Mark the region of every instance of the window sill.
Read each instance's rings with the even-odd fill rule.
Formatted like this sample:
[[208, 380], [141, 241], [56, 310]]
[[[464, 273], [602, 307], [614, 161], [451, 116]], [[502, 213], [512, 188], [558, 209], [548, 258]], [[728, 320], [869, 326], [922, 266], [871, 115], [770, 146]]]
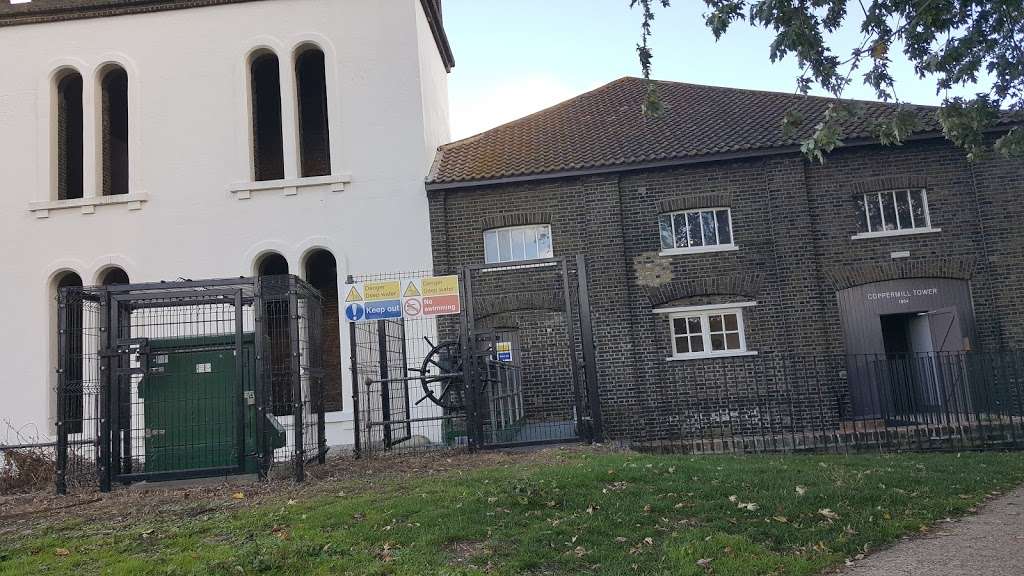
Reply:
[[107, 196], [101, 196], [64, 200], [33, 202], [29, 204], [29, 210], [39, 219], [49, 218], [51, 211], [60, 211], [78, 208], [82, 214], [94, 214], [98, 206], [119, 205], [126, 205], [130, 211], [141, 209], [143, 203], [149, 200], [148, 194], [141, 192], [127, 194]]
[[720, 352], [702, 353], [682, 355], [678, 355], [666, 358], [667, 361], [683, 361], [705, 359], [740, 357], [754, 356], [759, 353], [755, 351], [731, 351], [729, 352]]
[[230, 187], [230, 191], [238, 200], [246, 200], [251, 198], [253, 192], [272, 191], [278, 191], [283, 196], [294, 196], [298, 194], [300, 189], [319, 187], [329, 188], [331, 192], [344, 192], [346, 184], [351, 183], [351, 174], [338, 174], [336, 175], [259, 181], [236, 183]]
[[914, 235], [936, 233], [941, 232], [941, 228], [921, 228], [917, 229], [898, 230], [877, 232], [859, 233], [851, 236], [851, 240], [893, 237]]
[[664, 249], [659, 252], [659, 256], [667, 256], [709, 253], [735, 251], [739, 250], [739, 246], [734, 244], [727, 245], [720, 245], [705, 247], [692, 247], [684, 248]]
[[556, 266], [559, 262], [546, 261], [549, 259], [538, 259], [536, 260], [528, 260], [505, 262], [486, 264], [486, 267], [480, 269], [481, 273], [526, 269], [546, 267]]

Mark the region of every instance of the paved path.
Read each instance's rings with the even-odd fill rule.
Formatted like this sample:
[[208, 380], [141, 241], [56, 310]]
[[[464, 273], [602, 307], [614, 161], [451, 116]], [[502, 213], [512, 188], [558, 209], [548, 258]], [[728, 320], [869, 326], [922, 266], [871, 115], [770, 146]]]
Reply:
[[839, 572], [840, 576], [963, 576], [967, 575], [1002, 576], [1024, 576], [1024, 487], [992, 501], [982, 507], [979, 513], [956, 522], [937, 524], [928, 536], [902, 541], [891, 548], [868, 557]]

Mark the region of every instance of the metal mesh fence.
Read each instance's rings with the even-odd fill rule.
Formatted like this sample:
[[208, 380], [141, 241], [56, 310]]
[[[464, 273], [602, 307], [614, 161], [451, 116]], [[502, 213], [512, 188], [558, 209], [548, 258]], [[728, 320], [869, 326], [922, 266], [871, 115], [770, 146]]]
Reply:
[[[465, 395], [457, 331], [439, 335], [438, 323], [450, 321], [452, 317], [437, 319], [424, 317], [416, 319], [400, 319], [350, 323], [353, 404], [357, 412], [356, 453], [361, 456], [405, 453], [432, 450], [457, 450], [467, 448]], [[349, 278], [349, 283], [409, 279], [430, 276], [428, 271], [367, 275]]]
[[100, 489], [109, 489], [111, 483], [249, 473], [266, 474], [274, 463], [287, 463], [297, 479], [303, 479], [305, 462], [324, 457], [321, 321], [322, 312], [318, 293], [296, 277], [280, 277], [63, 289], [60, 294], [57, 477], [59, 491], [99, 482]]
[[812, 452], [991, 450], [1024, 448], [1024, 353], [1017, 351], [991, 352], [941, 352], [895, 355], [827, 355], [788, 353], [688, 361], [681, 378], [687, 393], [653, 401], [645, 425], [630, 438], [630, 444], [639, 450], [693, 453]]

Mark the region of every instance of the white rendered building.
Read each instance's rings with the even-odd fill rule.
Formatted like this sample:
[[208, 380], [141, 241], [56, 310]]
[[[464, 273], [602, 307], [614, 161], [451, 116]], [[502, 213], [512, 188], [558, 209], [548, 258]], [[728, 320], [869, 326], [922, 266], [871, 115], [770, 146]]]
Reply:
[[[0, 290], [4, 305], [0, 349], [0, 444], [50, 440], [55, 430], [56, 292], [60, 286], [231, 277], [286, 271], [305, 278], [328, 294], [350, 274], [395, 270], [428, 270], [432, 264], [424, 180], [438, 146], [448, 141], [447, 73], [454, 65], [436, 0], [0, 0], [0, 238], [7, 259]], [[351, 443], [351, 407], [347, 399], [348, 331], [335, 338], [335, 405], [345, 396], [344, 408], [328, 415], [328, 443]]]

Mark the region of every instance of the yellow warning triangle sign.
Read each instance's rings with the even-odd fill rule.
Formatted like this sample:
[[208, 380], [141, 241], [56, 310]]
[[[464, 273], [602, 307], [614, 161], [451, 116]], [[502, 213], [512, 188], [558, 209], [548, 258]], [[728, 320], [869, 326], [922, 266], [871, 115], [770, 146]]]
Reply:
[[414, 281], [409, 283], [403, 295], [405, 298], [422, 296]]
[[346, 298], [346, 303], [357, 302], [362, 301], [363, 298], [356, 286], [352, 286]]

